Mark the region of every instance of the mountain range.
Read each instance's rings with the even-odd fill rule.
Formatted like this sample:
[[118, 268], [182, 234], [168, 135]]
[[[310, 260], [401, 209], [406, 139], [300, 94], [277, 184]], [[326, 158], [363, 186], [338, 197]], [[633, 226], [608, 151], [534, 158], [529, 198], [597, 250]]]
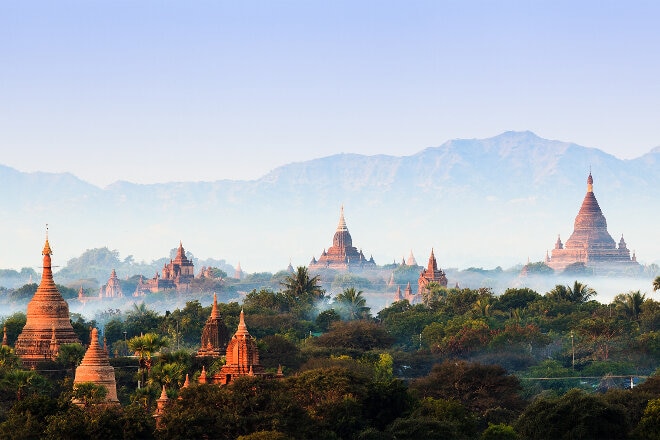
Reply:
[[[659, 262], [660, 254], [657, 226], [660, 179], [660, 147], [632, 161], [619, 159], [598, 149], [538, 137], [530, 132], [507, 132], [492, 138], [452, 140], [410, 156], [340, 154], [282, 166], [258, 179], [249, 181], [177, 182], [145, 185], [119, 181], [101, 189], [68, 173], [24, 173], [0, 164], [0, 184], [4, 189], [0, 209], [0, 268], [40, 267], [45, 226], [48, 222], [54, 263], [62, 265], [85, 250], [104, 246], [118, 250], [122, 258], [131, 256], [137, 261], [149, 261], [166, 256], [180, 241], [198, 257], [222, 259], [249, 272], [276, 271], [289, 265], [305, 265], [331, 244], [342, 204], [354, 245], [381, 265], [400, 260], [412, 250], [422, 265], [433, 247], [441, 267], [504, 267], [543, 259], [560, 233], [564, 242], [573, 230], [573, 223], [586, 189], [586, 178], [592, 170], [595, 194], [608, 221], [609, 233], [618, 241], [622, 233], [641, 263]], [[181, 162], [181, 167], [196, 167], [193, 160]], [[222, 155], [214, 159], [221, 175]]]

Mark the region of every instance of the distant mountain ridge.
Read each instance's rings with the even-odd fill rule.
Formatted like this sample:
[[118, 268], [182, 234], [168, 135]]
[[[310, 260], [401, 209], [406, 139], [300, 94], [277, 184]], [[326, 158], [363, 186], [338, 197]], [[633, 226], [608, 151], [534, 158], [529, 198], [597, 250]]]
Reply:
[[641, 261], [658, 261], [658, 238], [654, 222], [658, 215], [658, 200], [660, 147], [633, 160], [622, 160], [599, 150], [570, 143], [543, 139], [530, 132], [507, 132], [489, 139], [456, 139], [409, 156], [340, 154], [279, 167], [255, 181], [178, 182], [144, 185], [118, 181], [102, 189], [85, 182], [68, 173], [23, 173], [0, 164], [0, 183], [5, 189], [0, 207], [1, 268], [18, 268], [28, 261], [38, 264], [45, 223], [50, 223], [55, 262], [59, 253], [65, 260], [79, 255], [86, 249], [107, 246], [139, 260], [161, 259], [179, 240], [201, 258], [222, 258], [249, 271], [275, 271], [289, 264], [304, 265], [330, 245], [342, 203], [345, 207], [347, 223], [355, 244], [382, 264], [398, 260], [412, 248], [419, 261], [424, 261], [433, 246], [442, 266], [458, 267], [508, 265], [542, 258], [560, 233], [567, 238], [583, 195], [590, 166], [594, 173], [595, 191], [615, 239], [622, 233]]

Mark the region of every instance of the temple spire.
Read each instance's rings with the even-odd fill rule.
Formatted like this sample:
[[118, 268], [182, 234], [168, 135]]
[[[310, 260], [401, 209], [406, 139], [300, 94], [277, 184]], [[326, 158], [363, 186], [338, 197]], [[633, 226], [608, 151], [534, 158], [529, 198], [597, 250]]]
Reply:
[[211, 318], [212, 318], [216, 319], [220, 317], [217, 304], [217, 296], [215, 292], [214, 291], [213, 298], [213, 302], [211, 314]]
[[242, 308], [239, 317], [239, 324], [236, 333], [236, 335], [248, 335], [249, 333], [247, 329], [247, 327], [244, 320], [244, 312]]
[[591, 172], [590, 170], [590, 172], [587, 181], [587, 192], [589, 193], [593, 193], [593, 178]]
[[348, 231], [344, 216], [344, 208], [342, 203], [341, 207], [339, 225], [338, 223], [337, 231]]

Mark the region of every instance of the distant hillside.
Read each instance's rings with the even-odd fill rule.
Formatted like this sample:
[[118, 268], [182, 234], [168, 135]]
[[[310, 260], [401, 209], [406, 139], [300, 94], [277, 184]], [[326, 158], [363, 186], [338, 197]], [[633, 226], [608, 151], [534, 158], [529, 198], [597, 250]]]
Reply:
[[[432, 246], [442, 267], [505, 267], [542, 258], [560, 234], [567, 239], [586, 188], [586, 177], [591, 167], [595, 181], [595, 193], [606, 216], [611, 234], [617, 239], [623, 234], [642, 262], [659, 261], [657, 226], [660, 148], [634, 160], [621, 160], [597, 149], [543, 139], [529, 132], [508, 132], [489, 139], [453, 140], [406, 157], [343, 154], [282, 166], [255, 181], [178, 182], [148, 185], [118, 182], [101, 190], [69, 174], [23, 173], [0, 165], [0, 183], [5, 189], [0, 206], [0, 268], [20, 268], [28, 262], [39, 271], [45, 222], [50, 224], [54, 264], [62, 265], [87, 249], [106, 247], [119, 250], [121, 260], [132, 254], [137, 263], [165, 257], [180, 241], [198, 257], [222, 259], [249, 272], [276, 271], [289, 265], [305, 265], [331, 243], [342, 203], [345, 207], [346, 219], [355, 244], [382, 265], [400, 259], [412, 248], [419, 261], [425, 261]], [[181, 166], [194, 167], [194, 162], [182, 162]]]

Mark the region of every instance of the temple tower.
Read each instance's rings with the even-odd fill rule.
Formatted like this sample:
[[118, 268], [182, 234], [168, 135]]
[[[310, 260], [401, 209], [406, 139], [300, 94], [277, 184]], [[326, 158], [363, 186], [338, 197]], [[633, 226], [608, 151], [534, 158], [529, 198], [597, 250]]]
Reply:
[[339, 270], [362, 269], [371, 269], [377, 267], [371, 255], [368, 260], [362, 251], [353, 246], [351, 234], [348, 230], [344, 216], [344, 210], [342, 205], [341, 209], [339, 222], [335, 233], [333, 237], [333, 245], [326, 251], [324, 250], [317, 261], [314, 256], [308, 267], [311, 270], [319, 270], [330, 269]]
[[241, 310], [238, 327], [236, 332], [228, 344], [226, 352], [226, 363], [221, 369], [213, 378], [213, 383], [226, 384], [239, 377], [246, 376], [258, 376], [265, 375], [265, 370], [259, 361], [259, 356], [256, 341], [249, 333], [244, 320], [244, 312]]
[[105, 288], [105, 297], [115, 298], [116, 297], [123, 297], [123, 292], [118, 278], [115, 269], [113, 269], [107, 284]]
[[100, 346], [98, 336], [98, 330], [94, 327], [91, 333], [91, 342], [80, 365], [76, 369], [74, 381], [74, 386], [79, 383], [84, 382], [92, 382], [98, 385], [102, 385], [107, 389], [106, 402], [112, 404], [119, 404], [117, 396], [114, 368], [110, 364], [107, 352]]
[[213, 303], [211, 314], [206, 323], [202, 332], [201, 341], [201, 346], [198, 352], [198, 356], [218, 358], [222, 356], [226, 349], [229, 338], [226, 326], [218, 310], [217, 301], [217, 296], [214, 292]]
[[590, 173], [587, 179], [587, 191], [575, 220], [573, 233], [565, 243], [558, 237], [549, 259], [546, 258], [547, 264], [556, 271], [564, 270], [568, 266], [574, 263], [582, 263], [596, 271], [600, 269], [607, 270], [619, 270], [623, 268], [639, 266], [631, 259], [629, 250], [622, 236], [617, 249], [617, 244], [608, 232], [606, 219], [603, 214], [593, 191], [594, 185], [593, 177]]
[[42, 361], [55, 359], [60, 345], [67, 343], [80, 343], [80, 342], [71, 325], [68, 305], [58, 290], [53, 279], [51, 260], [52, 251], [49, 244], [47, 237], [42, 253], [43, 257], [43, 269], [41, 282], [34, 296], [27, 306], [27, 321], [15, 344], [15, 352], [21, 359], [24, 365], [31, 367]]
[[422, 271], [419, 277], [418, 282], [418, 293], [421, 294], [430, 282], [434, 282], [446, 288], [448, 281], [445, 274], [442, 270], [438, 268], [436, 258], [435, 258], [433, 249], [432, 249], [428, 262], [426, 269]]

